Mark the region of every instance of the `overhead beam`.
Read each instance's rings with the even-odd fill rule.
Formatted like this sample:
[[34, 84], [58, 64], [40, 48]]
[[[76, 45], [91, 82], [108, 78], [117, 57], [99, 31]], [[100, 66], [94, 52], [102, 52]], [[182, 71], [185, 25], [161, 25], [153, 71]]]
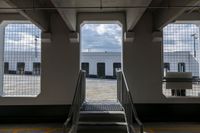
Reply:
[[49, 16], [45, 11], [39, 10], [21, 10], [20, 8], [33, 7], [33, 0], [5, 0], [5, 2], [9, 4], [12, 8], [19, 8], [19, 9], [18, 12], [26, 18], [31, 21], [36, 25], [42, 30], [44, 31], [48, 31], [49, 29]]
[[186, 12], [184, 13], [177, 18], [176, 21], [200, 21], [200, 13], [198, 12], [194, 12], [188, 13]]
[[13, 20], [24, 20], [22, 21], [27, 20], [27, 19], [20, 14], [18, 13], [0, 13], [0, 21], [4, 21]]
[[167, 4], [169, 5], [167, 6], [182, 6], [182, 8], [177, 8], [159, 9], [155, 11], [154, 18], [155, 16], [154, 21], [154, 26], [155, 30], [160, 30], [165, 26], [170, 23], [174, 21], [182, 14], [187, 10], [190, 9], [186, 6], [194, 6], [199, 4], [200, 2], [200, 0], [169, 0]]
[[[135, 26], [142, 16], [146, 9], [144, 8], [137, 8], [133, 9], [128, 9], [126, 13], [127, 27], [127, 31], [131, 31]], [[152, 0], [143, 0], [143, 1], [141, 0], [139, 4], [140, 6], [140, 4], [144, 6], [149, 6], [149, 4], [150, 4]]]
[[[70, 31], [76, 31], [76, 11], [73, 9], [57, 9], [57, 10], [63, 19]], [[58, 7], [63, 6], [61, 1], [57, 0], [51, 0], [55, 7]]]

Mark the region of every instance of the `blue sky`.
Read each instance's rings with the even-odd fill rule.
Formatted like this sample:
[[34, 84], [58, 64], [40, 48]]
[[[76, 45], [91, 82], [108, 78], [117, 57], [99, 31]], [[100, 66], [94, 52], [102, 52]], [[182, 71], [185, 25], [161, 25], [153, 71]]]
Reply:
[[111, 52], [121, 52], [122, 44], [122, 28], [120, 25], [116, 24], [85, 24], [81, 29], [81, 42], [82, 52], [106, 52], [104, 51]]
[[195, 34], [196, 34], [197, 39], [196, 37], [195, 41], [197, 51], [198, 50], [199, 46], [199, 27], [198, 27], [194, 24], [170, 24], [164, 28], [163, 31], [163, 36], [164, 34], [163, 40], [164, 48], [164, 52], [184, 51], [189, 51], [193, 52], [194, 40], [194, 38], [190, 35]]
[[5, 41], [5, 50], [8, 51], [34, 51], [35, 49], [35, 38], [38, 37], [37, 40], [37, 50], [39, 51], [41, 48], [41, 37], [40, 39], [41, 34], [41, 30], [39, 28], [32, 24], [8, 24], [5, 28], [5, 38], [4, 43]]
[[[81, 29], [81, 45], [82, 49], [80, 49], [84, 52], [120, 52], [122, 47], [122, 27], [119, 26], [121, 25], [115, 24], [85, 24]], [[193, 48], [194, 38], [190, 36], [195, 33], [196, 35], [197, 33], [196, 45], [199, 45], [199, 29], [196, 25], [192, 24], [170, 24], [163, 29], [164, 39], [164, 52], [183, 51], [193, 51]], [[35, 37], [37, 36], [41, 37], [41, 30], [34, 25], [32, 24], [9, 24], [5, 29], [5, 50], [20, 51], [34, 51], [35, 49]], [[41, 49], [41, 45], [40, 44], [41, 40], [39, 37], [37, 40], [38, 44], [37, 45], [37, 49], [39, 50]]]

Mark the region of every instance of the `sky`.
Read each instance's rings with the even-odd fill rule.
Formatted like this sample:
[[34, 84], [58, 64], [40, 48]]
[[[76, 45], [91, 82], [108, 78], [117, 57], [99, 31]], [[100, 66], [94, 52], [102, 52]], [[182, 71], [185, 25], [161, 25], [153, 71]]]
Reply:
[[194, 37], [190, 35], [195, 34], [196, 34], [195, 44], [196, 46], [196, 50], [200, 49], [199, 48], [199, 27], [198, 27], [194, 24], [170, 24], [164, 28], [163, 31], [163, 36], [164, 52], [184, 51], [188, 51], [193, 52], [194, 48]]
[[35, 51], [35, 47], [36, 45], [37, 51], [40, 51], [41, 49], [41, 30], [33, 24], [8, 24], [5, 28], [5, 40], [4, 38], [5, 46], [5, 51]]
[[[81, 51], [84, 52], [121, 52], [122, 46], [122, 28], [120, 25], [116, 24], [86, 24], [82, 26], [81, 31]], [[38, 37], [37, 40], [37, 50], [41, 50], [41, 37], [40, 39], [41, 34], [41, 30], [34, 25], [32, 24], [9, 24], [5, 29], [5, 50], [8, 51], [34, 51], [35, 49], [35, 42], [36, 44], [35, 38]], [[199, 48], [199, 29], [196, 25], [192, 24], [170, 24], [163, 29], [163, 33], [164, 37], [163, 38], [164, 52], [185, 51], [193, 51], [194, 42], [194, 38], [190, 35], [195, 34], [196, 34], [197, 38], [195, 40], [196, 46], [198, 50]]]
[[86, 24], [82, 26], [81, 31], [81, 51], [84, 52], [121, 52], [122, 46], [122, 28], [120, 25], [116, 24]]

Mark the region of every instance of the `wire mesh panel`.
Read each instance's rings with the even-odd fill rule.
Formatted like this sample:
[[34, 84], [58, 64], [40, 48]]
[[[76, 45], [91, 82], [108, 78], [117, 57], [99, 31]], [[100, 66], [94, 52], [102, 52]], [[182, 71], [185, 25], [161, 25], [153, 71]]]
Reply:
[[[185, 74], [192, 75], [191, 78], [178, 77], [174, 80], [169, 82], [175, 82], [178, 84], [173, 83], [176, 87], [173, 89], [167, 88], [167, 84], [169, 84], [169, 83], [166, 79], [163, 83], [163, 94], [167, 96], [200, 96], [200, 87], [199, 82], [200, 68], [199, 63], [200, 59], [199, 34], [199, 27], [198, 27], [194, 24], [168, 24], [163, 30], [163, 74], [164, 80], [170, 72], [174, 72], [176, 76], [177, 75], [180, 75], [180, 72], [183, 76]], [[187, 87], [185, 89], [186, 84], [190, 84], [188, 83], [192, 83], [192, 87], [191, 88]], [[185, 87], [181, 88], [180, 86], [182, 85]], [[177, 86], [179, 86], [179, 87], [177, 90]]]
[[21, 97], [25, 96], [26, 97], [28, 96], [33, 97], [37, 96], [40, 92], [40, 74], [41, 70], [40, 66], [41, 58], [41, 30], [33, 24], [29, 23], [16, 23], [12, 22], [14, 23], [10, 23], [5, 27], [4, 44], [4, 66], [3, 87], [3, 96]]

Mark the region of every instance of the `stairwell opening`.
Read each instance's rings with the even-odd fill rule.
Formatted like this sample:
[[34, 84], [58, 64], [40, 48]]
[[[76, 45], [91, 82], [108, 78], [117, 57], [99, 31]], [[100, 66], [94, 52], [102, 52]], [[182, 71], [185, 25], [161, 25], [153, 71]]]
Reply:
[[80, 69], [85, 70], [86, 72], [86, 97], [85, 102], [93, 102], [106, 103], [117, 102], [117, 84], [116, 73], [117, 69], [121, 69], [123, 65], [122, 60], [122, 35], [123, 31], [122, 24], [118, 21], [84, 21], [80, 26]]

